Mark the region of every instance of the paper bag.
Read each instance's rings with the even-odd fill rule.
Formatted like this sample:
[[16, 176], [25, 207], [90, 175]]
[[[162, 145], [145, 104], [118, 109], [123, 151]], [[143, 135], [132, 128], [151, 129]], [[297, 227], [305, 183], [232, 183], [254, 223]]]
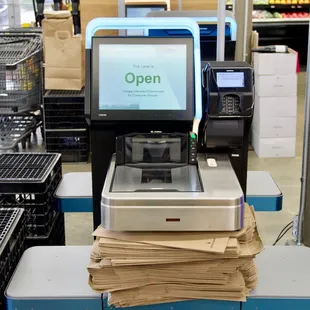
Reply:
[[68, 31], [72, 36], [73, 30], [73, 21], [71, 16], [71, 12], [67, 11], [47, 11], [44, 13], [45, 17], [42, 22], [43, 47], [43, 56], [45, 60], [45, 52], [46, 48], [45, 43], [45, 38], [48, 37], [54, 37], [56, 32], [59, 31]]
[[67, 31], [57, 31], [53, 37], [46, 37], [45, 40], [46, 51], [45, 58], [45, 89], [64, 90], [80, 90], [84, 85], [84, 69], [82, 63], [82, 40], [80, 36], [74, 37]]
[[73, 31], [73, 21], [71, 16], [67, 16], [64, 18], [52, 18], [48, 19], [48, 18], [43, 19], [42, 24], [42, 32], [43, 38], [56, 36], [55, 35], [58, 30], [59, 31], [68, 31], [71, 35]]

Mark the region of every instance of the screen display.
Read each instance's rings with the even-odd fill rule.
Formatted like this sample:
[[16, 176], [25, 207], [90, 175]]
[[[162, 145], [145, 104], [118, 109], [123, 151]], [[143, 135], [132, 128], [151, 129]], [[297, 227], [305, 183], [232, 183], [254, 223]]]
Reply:
[[[126, 17], [132, 18], [145, 17], [146, 17], [148, 13], [153, 12], [164, 11], [166, 10], [165, 6], [159, 7], [161, 6], [147, 7], [139, 7], [135, 6], [131, 7], [132, 6], [127, 6], [126, 9]], [[136, 30], [127, 30], [127, 35], [130, 36], [143, 36], [144, 34], [143, 30], [139, 29], [134, 29]]]
[[186, 110], [187, 98], [187, 48], [186, 44], [160, 44], [156, 45], [146, 44], [99, 44], [99, 110], [172, 110], [179, 111]]
[[245, 86], [244, 79], [244, 72], [217, 72], [216, 75], [217, 80], [217, 84], [219, 88], [242, 88]]

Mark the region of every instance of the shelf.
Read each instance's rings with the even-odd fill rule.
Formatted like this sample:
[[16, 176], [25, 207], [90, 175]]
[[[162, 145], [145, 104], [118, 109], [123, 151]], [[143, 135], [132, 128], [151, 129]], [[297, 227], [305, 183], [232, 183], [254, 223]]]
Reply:
[[288, 24], [292, 25], [297, 24], [309, 24], [310, 20], [310, 18], [270, 18], [268, 19], [253, 19], [253, 23], [258, 24], [272, 24], [276, 25], [283, 24]]
[[309, 24], [310, 18], [267, 18], [265, 19], [253, 19], [253, 22], [258, 23], [286, 23], [303, 22], [308, 22]]
[[[253, 5], [253, 9], [256, 10], [283, 10], [302, 9], [310, 9], [310, 4], [303, 4], [297, 5], [286, 4], [288, 5], [282, 4], [271, 4], [269, 5]], [[226, 5], [226, 9], [228, 10], [232, 10], [233, 6], [231, 5]]]

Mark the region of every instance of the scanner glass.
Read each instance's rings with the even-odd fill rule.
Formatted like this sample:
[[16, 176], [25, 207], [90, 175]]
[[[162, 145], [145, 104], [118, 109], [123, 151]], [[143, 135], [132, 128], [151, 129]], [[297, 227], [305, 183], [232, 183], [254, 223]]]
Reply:
[[198, 171], [196, 165], [188, 165], [188, 135], [184, 134], [151, 133], [147, 134], [135, 134], [126, 136], [124, 145], [124, 149], [119, 151], [124, 153], [124, 164], [116, 166], [113, 180], [111, 188], [111, 192], [154, 192], [158, 191], [173, 192], [201, 192], [202, 188]]
[[135, 164], [141, 163], [146, 164], [162, 164], [173, 163], [175, 164], [184, 163], [184, 155], [187, 151], [187, 143], [186, 135], [180, 135], [158, 134], [154, 135], [150, 134], [138, 134], [137, 136], [131, 137], [126, 137], [125, 142], [126, 149], [125, 150], [125, 162]]
[[139, 167], [127, 166], [117, 166], [115, 171], [114, 178], [112, 185], [111, 192], [178, 192], [201, 192], [202, 189], [198, 172], [197, 167], [193, 165], [189, 165], [178, 167], [163, 167], [162, 165], [159, 167], [146, 165], [144, 168], [141, 164]]

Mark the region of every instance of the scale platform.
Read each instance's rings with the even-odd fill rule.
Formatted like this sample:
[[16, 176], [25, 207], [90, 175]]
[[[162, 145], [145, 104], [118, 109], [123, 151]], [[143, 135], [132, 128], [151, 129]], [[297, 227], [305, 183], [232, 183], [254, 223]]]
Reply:
[[142, 165], [138, 167], [126, 166], [117, 166], [115, 156], [112, 158], [102, 193], [101, 209], [102, 225], [109, 230], [122, 231], [234, 231], [243, 228], [244, 196], [237, 178], [228, 158], [225, 154], [216, 155], [212, 153], [212, 159], [215, 159], [216, 165], [210, 165], [207, 154], [199, 154], [197, 158], [197, 165], [189, 165], [168, 169], [165, 165], [155, 171], [161, 174], [152, 178], [150, 170]]

